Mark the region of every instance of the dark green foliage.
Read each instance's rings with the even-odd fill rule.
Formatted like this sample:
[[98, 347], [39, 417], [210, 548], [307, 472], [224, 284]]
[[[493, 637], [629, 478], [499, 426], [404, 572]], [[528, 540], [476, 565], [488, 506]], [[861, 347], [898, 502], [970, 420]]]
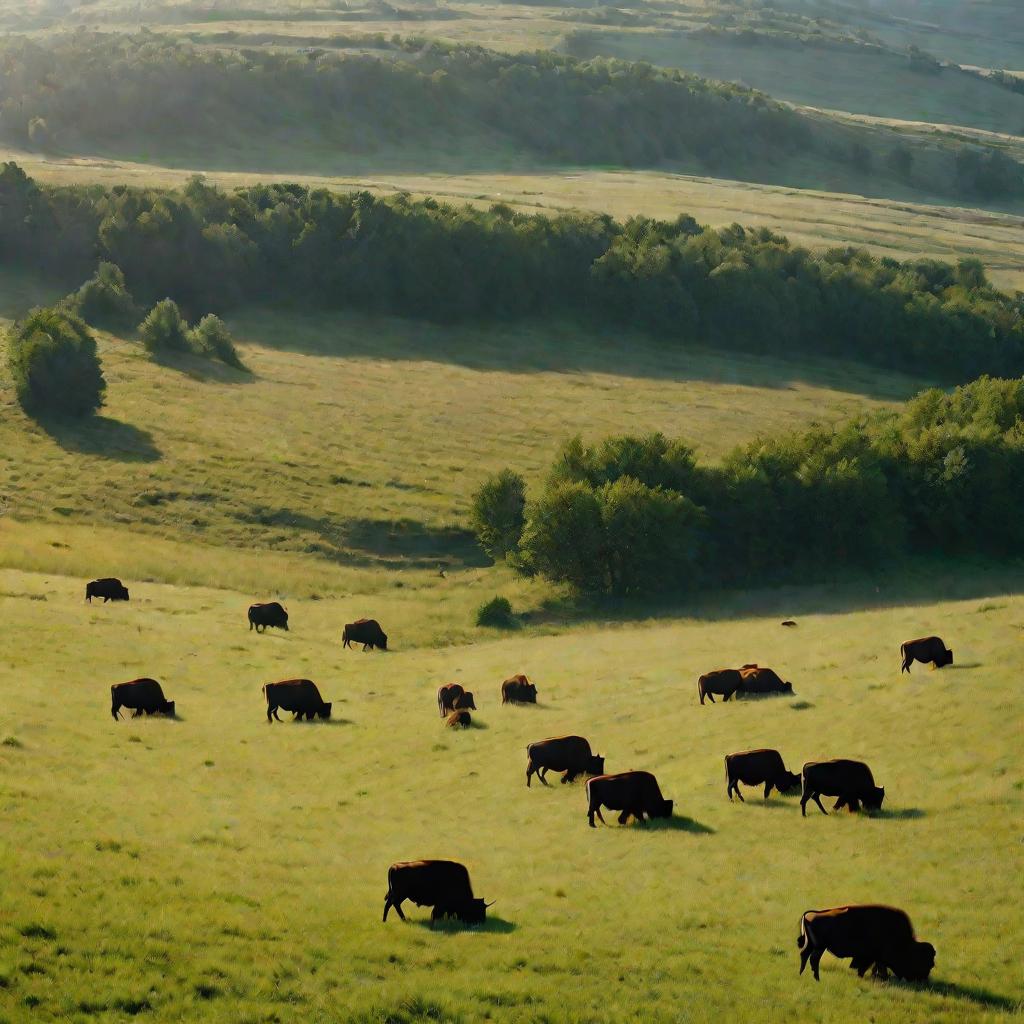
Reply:
[[[982, 378], [949, 394], [936, 390], [923, 392], [901, 412], [885, 412], [832, 429], [819, 429], [756, 441], [732, 451], [720, 465], [694, 467], [681, 487], [647, 487], [630, 476], [594, 472], [601, 451], [637, 449], [652, 439], [612, 438], [589, 450], [574, 438], [556, 463], [548, 487], [529, 507], [518, 562], [554, 581], [567, 583], [582, 592], [637, 595], [684, 591], [696, 584], [722, 586], [819, 578], [847, 568], [884, 564], [913, 552], [1015, 556], [1024, 541], [1024, 520], [1016, 513], [1024, 499], [1024, 381]], [[647, 475], [667, 474], [674, 446], [662, 440], [665, 456], [647, 461]]]
[[[128, 288], [146, 304], [171, 294], [187, 309], [221, 310], [241, 301], [283, 301], [448, 321], [566, 315], [582, 321], [638, 327], [668, 341], [778, 354], [835, 355], [959, 382], [986, 373], [1006, 376], [1024, 373], [1024, 301], [996, 290], [978, 267], [966, 274], [933, 259], [897, 261], [847, 247], [816, 255], [765, 229], [702, 228], [688, 215], [667, 223], [638, 216], [620, 224], [605, 215], [527, 215], [499, 205], [485, 211], [399, 195], [385, 199], [282, 184], [253, 186], [225, 193], [194, 178], [183, 192], [89, 188], [39, 188], [12, 163], [0, 167], [0, 260], [67, 275], [95, 265], [96, 254], [124, 269]], [[171, 330], [174, 346], [182, 346], [180, 323]]]
[[202, 318], [189, 335], [189, 345], [196, 354], [219, 360], [230, 366], [240, 369], [245, 368], [236, 350], [232, 336], [221, 319], [212, 313]]
[[138, 332], [145, 348], [154, 356], [174, 352], [184, 353], [193, 351], [190, 341], [188, 326], [175, 302], [168, 298], [159, 302], [152, 308], [138, 328]]
[[515, 626], [516, 622], [510, 602], [506, 598], [496, 596], [480, 606], [476, 614], [476, 625], [507, 629]]
[[36, 416], [81, 417], [95, 412], [102, 406], [106, 386], [98, 358], [96, 343], [87, 326], [80, 318], [65, 310], [45, 308], [31, 310], [26, 318], [13, 326], [8, 338], [8, 360], [18, 399], [25, 410]]
[[138, 310], [126, 286], [124, 276], [120, 268], [109, 262], [101, 262], [95, 274], [67, 299], [68, 306], [89, 324], [113, 331], [125, 329], [137, 321]]
[[487, 480], [473, 496], [470, 514], [470, 524], [485, 551], [495, 558], [502, 558], [518, 547], [524, 523], [525, 497], [525, 483], [522, 477], [508, 468]]

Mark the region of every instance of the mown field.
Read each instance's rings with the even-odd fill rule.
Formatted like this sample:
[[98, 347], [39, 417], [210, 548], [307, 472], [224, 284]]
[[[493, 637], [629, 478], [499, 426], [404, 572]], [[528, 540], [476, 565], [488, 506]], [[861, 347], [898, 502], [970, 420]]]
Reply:
[[[354, 598], [290, 602], [293, 632], [260, 636], [245, 629], [246, 591], [136, 583], [130, 605], [84, 605], [79, 577], [0, 572], [0, 601], [6, 637], [0, 695], [9, 712], [0, 733], [1, 861], [5, 884], [0, 920], [0, 1018], [21, 1020], [370, 1021], [714, 1021], [995, 1021], [1017, 1016], [1024, 984], [1012, 937], [1020, 931], [1022, 773], [1020, 759], [1021, 602], [1000, 575], [964, 572], [907, 591], [896, 574], [866, 585], [764, 594], [756, 611], [742, 599], [674, 620], [586, 626], [563, 636], [519, 635], [437, 650], [408, 643], [434, 596], [405, 611]], [[798, 975], [797, 928], [803, 910], [862, 900], [889, 901], [909, 909], [918, 931], [939, 950], [932, 986], [923, 988], [863, 981], [827, 956], [820, 985]], [[877, 817], [801, 815], [792, 796], [730, 805], [724, 796], [723, 753], [761, 745], [778, 746], [791, 766], [813, 757], [844, 755], [867, 759], [888, 795]], [[563, 731], [587, 734], [613, 770], [650, 768], [676, 803], [676, 818], [659, 826], [587, 829], [583, 787], [524, 787], [525, 743]], [[496, 902], [485, 929], [428, 931], [425, 912], [412, 909], [409, 923], [379, 921], [390, 862], [422, 856], [454, 857], [468, 864], [477, 893]], [[713, 665], [754, 661], [775, 665], [795, 685], [794, 698], [698, 706], [695, 675]], [[335, 714], [326, 724], [266, 724], [261, 683], [296, 673], [317, 679]], [[144, 673], [161, 678], [180, 720], [110, 720], [109, 683]], [[956, 650], [956, 668], [899, 676], [898, 643], [935, 630]], [[339, 624], [362, 612], [382, 614], [395, 647], [388, 655], [341, 651]], [[435, 687], [455, 678], [477, 693], [476, 728], [453, 734], [436, 718]], [[537, 708], [500, 707], [497, 685], [513, 671], [526, 671], [541, 689]], [[777, 626], [782, 614], [797, 614], [797, 630]]]

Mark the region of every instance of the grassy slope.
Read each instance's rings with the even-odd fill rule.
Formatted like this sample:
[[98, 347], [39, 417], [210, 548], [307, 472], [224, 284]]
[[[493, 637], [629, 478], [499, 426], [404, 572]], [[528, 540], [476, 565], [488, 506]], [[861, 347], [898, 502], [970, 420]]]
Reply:
[[[385, 656], [340, 651], [336, 627], [354, 610], [349, 600], [293, 604], [294, 632], [260, 637], [244, 628], [245, 593], [137, 585], [131, 606], [85, 606], [78, 579], [0, 572], [6, 639], [0, 699], [11, 710], [0, 747], [4, 905], [0, 915], [0, 1017], [113, 1022], [143, 1008], [149, 1020], [231, 1021], [387, 1020], [606, 1021], [995, 1021], [1024, 994], [1019, 961], [1009, 937], [1019, 932], [1021, 775], [1019, 744], [1022, 598], [903, 604], [900, 588], [823, 589], [794, 598], [815, 607], [792, 632], [778, 628], [784, 594], [770, 618], [726, 608], [721, 617], [587, 629], [572, 636], [506, 639], [437, 651], [409, 648], [402, 621], [388, 621], [397, 650]], [[821, 986], [797, 975], [796, 922], [807, 908], [875, 898], [904, 906], [939, 953], [931, 991], [863, 982], [827, 957]], [[524, 788], [524, 745], [532, 739], [567, 731], [587, 733], [613, 769], [654, 769], [680, 814], [673, 828], [587, 829], [582, 787]], [[761, 744], [778, 746], [793, 767], [808, 757], [844, 755], [867, 758], [887, 792], [887, 812], [875, 819], [800, 814], [792, 797], [730, 805], [724, 797], [723, 753]], [[417, 856], [452, 856], [468, 863], [478, 893], [497, 902], [487, 931], [431, 934], [415, 907], [409, 924], [379, 921], [388, 863]], [[773, 664], [794, 682], [798, 699], [697, 706], [694, 679], [701, 669], [752, 660]], [[259, 687], [267, 679], [301, 673], [318, 679], [337, 716], [329, 725], [265, 724]], [[141, 672], [162, 678], [183, 719], [111, 722], [107, 706], [109, 683]], [[933, 630], [948, 637], [957, 654], [957, 669], [898, 676], [898, 641]], [[446, 733], [435, 714], [434, 687], [454, 678], [476, 689], [480, 729]], [[536, 709], [501, 708], [497, 683], [517, 669], [536, 678], [543, 703]], [[978, 576], [945, 583], [948, 597], [999, 591], [1001, 581]], [[892, 609], [849, 611], [893, 596]]]

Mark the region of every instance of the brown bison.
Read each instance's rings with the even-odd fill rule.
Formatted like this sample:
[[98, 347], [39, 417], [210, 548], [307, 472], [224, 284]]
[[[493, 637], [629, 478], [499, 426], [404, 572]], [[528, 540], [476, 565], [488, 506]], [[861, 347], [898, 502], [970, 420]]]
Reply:
[[469, 728], [472, 723], [471, 715], [468, 710], [454, 710], [448, 715], [445, 723], [448, 728]]
[[563, 773], [561, 780], [563, 784], [572, 782], [581, 774], [596, 776], [604, 774], [604, 757], [592, 753], [589, 742], [583, 737], [571, 735], [549, 738], [527, 745], [528, 757], [526, 783], [530, 788], [532, 775], [536, 773], [541, 782], [546, 785], [546, 772], [552, 770]]
[[701, 675], [698, 680], [698, 691], [701, 705], [705, 704], [705, 696], [715, 704], [713, 693], [723, 697], [723, 701], [727, 701], [742, 688], [743, 679], [739, 670], [733, 669], [720, 669]]
[[255, 603], [248, 608], [248, 619], [250, 632], [254, 627], [257, 632], [263, 632], [268, 627], [281, 629], [289, 631], [287, 610], [278, 602], [271, 602], [267, 603]]
[[290, 679], [264, 685], [263, 692], [267, 702], [267, 720], [281, 721], [277, 713], [278, 709], [293, 712], [293, 720], [305, 718], [311, 722], [316, 715], [325, 721], [331, 717], [332, 703], [323, 701], [315, 683], [308, 679]]
[[120, 716], [120, 709], [124, 707], [133, 710], [133, 718], [140, 717], [144, 712], [147, 716], [159, 712], [173, 718], [175, 714], [175, 702], [166, 700], [160, 684], [152, 678], [139, 678], [134, 680], [112, 685], [111, 690], [112, 705], [111, 710], [112, 716], [116, 721]]
[[792, 682], [784, 682], [772, 669], [755, 665], [746, 665], [740, 671], [742, 681], [739, 692], [743, 694], [793, 694]]
[[800, 784], [801, 777], [785, 768], [781, 754], [775, 749], [757, 749], [725, 755], [725, 762], [727, 781], [727, 795], [731, 801], [734, 791], [742, 803], [743, 799], [739, 786], [740, 782], [750, 786], [765, 784], [764, 799], [767, 800], [773, 788], [781, 792], [787, 792]]
[[418, 906], [432, 906], [431, 922], [453, 915], [466, 924], [482, 924], [485, 920], [487, 907], [493, 905], [474, 897], [468, 872], [465, 866], [456, 862], [440, 860], [420, 860], [393, 864], [388, 871], [388, 890], [385, 898], [383, 920], [387, 920], [389, 910], [394, 907], [402, 921], [406, 919], [402, 911], [402, 903], [408, 899]]
[[806, 804], [812, 798], [823, 814], [827, 814], [819, 799], [821, 795], [838, 797], [832, 809], [837, 810], [846, 805], [851, 813], [857, 811], [861, 802], [867, 810], [880, 810], [884, 797], [885, 789], [876, 786], [870, 769], [864, 762], [842, 759], [804, 763], [802, 771], [802, 793], [800, 802], [802, 815], [806, 817]]
[[457, 695], [454, 699], [453, 708], [457, 710], [477, 710], [473, 692], [466, 690], [461, 695]]
[[815, 980], [819, 980], [819, 961], [826, 950], [841, 959], [852, 958], [851, 967], [862, 977], [871, 966], [875, 975], [886, 979], [889, 970], [902, 980], [922, 982], [926, 980], [934, 966], [936, 951], [930, 943], [917, 941], [909, 918], [903, 910], [881, 905], [854, 905], [819, 911], [808, 911], [802, 914], [797, 945], [801, 952], [801, 975], [809, 960]]
[[465, 692], [464, 688], [458, 683], [451, 683], [440, 686], [437, 693], [437, 698], [440, 716], [444, 717], [451, 711], [455, 709], [455, 700], [463, 695]]
[[345, 625], [342, 639], [344, 647], [349, 647], [355, 643], [362, 643], [364, 651], [375, 648], [387, 650], [388, 638], [376, 620], [370, 619], [360, 619]]
[[537, 688], [534, 684], [530, 683], [527, 677], [522, 674], [518, 674], [502, 682], [501, 688], [502, 704], [513, 703], [531, 703], [536, 704]]
[[905, 672], [909, 673], [912, 662], [930, 663], [937, 669], [953, 663], [953, 654], [952, 650], [947, 649], [942, 639], [936, 636], [931, 636], [906, 642], [901, 645], [902, 666], [901, 673]]
[[111, 601], [129, 601], [129, 592], [119, 579], [113, 578], [102, 578], [87, 583], [85, 593], [85, 600], [91, 604], [93, 597], [102, 598], [104, 603]]
[[594, 814], [605, 824], [601, 811], [601, 806], [620, 811], [618, 823], [625, 826], [630, 816], [643, 823], [645, 814], [652, 818], [671, 818], [674, 801], [664, 799], [654, 775], [644, 771], [628, 771], [622, 773], [598, 776], [587, 780], [586, 786], [588, 799], [588, 820], [590, 827], [594, 827]]

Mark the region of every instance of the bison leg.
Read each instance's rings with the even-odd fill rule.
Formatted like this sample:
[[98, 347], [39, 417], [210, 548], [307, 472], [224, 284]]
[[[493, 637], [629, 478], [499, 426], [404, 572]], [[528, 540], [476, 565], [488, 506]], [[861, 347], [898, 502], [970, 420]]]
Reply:
[[112, 717], [117, 721], [120, 717], [120, 712], [121, 704], [114, 704], [112, 707]]
[[738, 781], [733, 781], [731, 784], [734, 792], [741, 802], [745, 802]]
[[833, 811], [839, 810], [846, 805], [847, 801], [845, 797], [839, 797], [835, 802], [833, 806]]
[[812, 797], [821, 812], [827, 816], [827, 812], [823, 806], [820, 799], [820, 795], [818, 793], [814, 793]]
[[574, 769], [568, 769], [563, 774], [561, 778], [561, 784], [569, 784], [575, 781], [578, 776], [578, 772]]
[[819, 970], [820, 961], [825, 951], [824, 948], [816, 948], [811, 953], [809, 957], [813, 975], [816, 981], [820, 981]]
[[809, 958], [812, 952], [812, 947], [810, 942], [805, 939], [804, 945], [801, 951], [800, 962], [800, 967], [799, 974], [802, 975], [806, 967]]
[[850, 813], [857, 813], [860, 809], [860, 801], [856, 798], [852, 798], [847, 801], [847, 806]]
[[617, 820], [619, 825], [626, 825], [628, 821], [630, 814], [630, 810], [623, 810], [618, 816]]
[[607, 824], [602, 814], [600, 805], [591, 804], [588, 813], [588, 819], [590, 827], [595, 828], [594, 819], [595, 813], [603, 825]]
[[133, 712], [131, 717], [134, 719], [140, 717], [143, 713], [142, 708], [136, 708]]
[[769, 798], [770, 794], [773, 787], [773, 781], [767, 781], [765, 785], [764, 798], [766, 802]]
[[528, 760], [528, 764], [526, 772], [526, 783], [528, 788], [532, 787], [531, 786], [531, 778], [535, 770], [532, 760]]
[[883, 963], [876, 962], [873, 969], [872, 976], [886, 982], [889, 977], [888, 967]]

